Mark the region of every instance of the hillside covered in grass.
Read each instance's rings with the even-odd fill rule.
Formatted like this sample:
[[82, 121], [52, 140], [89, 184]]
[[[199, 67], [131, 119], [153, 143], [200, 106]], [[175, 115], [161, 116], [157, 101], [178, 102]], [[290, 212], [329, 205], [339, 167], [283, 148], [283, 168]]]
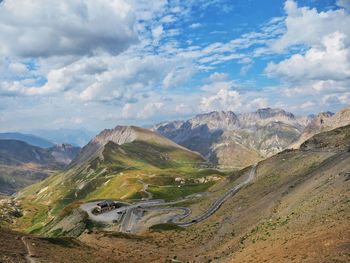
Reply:
[[220, 179], [224, 174], [215, 170], [205, 169], [199, 169], [200, 165], [206, 162], [202, 156], [184, 148], [157, 134], [145, 129], [134, 127], [125, 127], [121, 126], [112, 130], [108, 130], [95, 137], [81, 152], [73, 162], [70, 168], [24, 190], [18, 195], [18, 199], [22, 201], [24, 209], [30, 211], [17, 222], [17, 227], [31, 231], [40, 231], [43, 226], [59, 215], [80, 203], [96, 199], [118, 199], [127, 200], [140, 199], [145, 196], [144, 187], [145, 183], [149, 184], [149, 191], [154, 193], [154, 197], [170, 200], [183, 197], [190, 194], [206, 190], [213, 185], [214, 181]]

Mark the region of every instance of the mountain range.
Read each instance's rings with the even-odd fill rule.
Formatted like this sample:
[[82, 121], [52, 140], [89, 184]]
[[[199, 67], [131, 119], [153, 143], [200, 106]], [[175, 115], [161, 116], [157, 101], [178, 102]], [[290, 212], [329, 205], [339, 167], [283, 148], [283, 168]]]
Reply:
[[[55, 145], [49, 141], [33, 135], [17, 133], [0, 133], [0, 138], [10, 140], [0, 140], [1, 160], [1, 170], [0, 179], [2, 183], [0, 192], [11, 194], [20, 189], [67, 167], [89, 166], [94, 162], [100, 163], [109, 148], [119, 153], [118, 159], [123, 159], [120, 164], [128, 160], [134, 163], [137, 150], [139, 159], [141, 154], [146, 154], [141, 158], [147, 158], [143, 162], [151, 162], [151, 152], [145, 151], [147, 144], [160, 145], [163, 150], [168, 147], [182, 149], [182, 153], [189, 152], [193, 155], [197, 151], [202, 157], [202, 163], [218, 165], [225, 168], [242, 168], [258, 162], [283, 150], [289, 148], [298, 149], [303, 142], [318, 133], [331, 130], [338, 127], [344, 126], [350, 123], [350, 108], [346, 108], [335, 114], [328, 112], [320, 113], [314, 116], [300, 117], [280, 109], [265, 108], [249, 113], [237, 114], [233, 112], [212, 112], [198, 115], [191, 119], [183, 121], [164, 122], [147, 129], [140, 128], [133, 126], [118, 126], [113, 129], [105, 130], [95, 137], [80, 151], [79, 147], [63, 144]], [[66, 139], [73, 139], [81, 142], [87, 139], [89, 133], [85, 130], [59, 130], [46, 134], [46, 138], [57, 139], [61, 131]], [[162, 154], [162, 162], [156, 158], [156, 165], [166, 163], [167, 155]], [[126, 149], [119, 145], [133, 145], [132, 153], [130, 147]]]
[[42, 148], [34, 146], [22, 141], [16, 140], [8, 140], [0, 139], [0, 193], [12, 194], [22, 188], [41, 180], [54, 173], [65, 168], [78, 153], [80, 148], [69, 145], [56, 145], [49, 148]]
[[52, 147], [55, 145], [64, 144], [69, 144], [77, 147], [81, 147], [87, 144], [93, 137], [95, 133], [91, 131], [84, 128], [76, 129], [67, 129], [61, 128], [59, 129], [53, 129], [49, 130], [43, 129], [31, 130], [25, 133], [19, 132], [8, 132], [0, 133], [0, 139], [9, 139], [23, 141], [31, 145], [36, 146], [43, 148], [47, 148]]
[[50, 141], [41, 137], [36, 136], [32, 134], [27, 134], [16, 132], [7, 132], [5, 133], [0, 133], [0, 140], [13, 140], [22, 141], [27, 143], [31, 145], [43, 148], [47, 148], [51, 147], [55, 146], [53, 145], [55, 144]]
[[88, 143], [95, 134], [95, 133], [89, 130], [84, 128], [74, 129], [61, 128], [59, 129], [41, 129], [33, 130], [29, 131], [29, 133], [39, 137], [44, 138], [49, 141], [55, 144], [70, 144], [74, 146], [77, 146], [82, 147]]
[[200, 153], [212, 162], [225, 166], [242, 167], [249, 165], [279, 152], [287, 147], [298, 138], [310, 121], [309, 117], [298, 117], [293, 114], [280, 109], [276, 109], [267, 108], [255, 111], [257, 112], [237, 114], [233, 112], [214, 112], [198, 115], [189, 120], [160, 123], [152, 127], [153, 130], [159, 133], [183, 146]]
[[291, 113], [281, 109], [264, 108], [250, 113], [237, 114], [233, 112], [216, 111], [209, 113], [198, 115], [191, 119], [183, 121], [179, 121], [165, 122], [154, 125], [151, 129], [157, 132], [179, 144], [189, 149], [199, 152], [211, 162], [226, 167], [234, 167], [241, 168], [249, 165], [273, 155], [287, 148], [298, 148], [306, 140], [315, 134], [324, 131], [330, 130], [350, 123], [350, 108], [346, 108], [335, 114], [329, 112], [321, 113], [316, 116], [296, 116]]
[[334, 114], [330, 112], [326, 112], [320, 113], [313, 118], [311, 120], [297, 140], [291, 145], [288, 147], [296, 149], [299, 148], [302, 143], [314, 135], [318, 133], [327, 131], [350, 124], [350, 106], [341, 110]]

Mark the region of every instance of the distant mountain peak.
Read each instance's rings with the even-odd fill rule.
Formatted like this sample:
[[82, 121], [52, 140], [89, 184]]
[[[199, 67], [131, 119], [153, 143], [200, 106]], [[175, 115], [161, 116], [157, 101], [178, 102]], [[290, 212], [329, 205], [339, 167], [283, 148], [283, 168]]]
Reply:
[[72, 145], [72, 144], [63, 143], [61, 144], [56, 144], [52, 147], [50, 148], [60, 149], [64, 150], [74, 148], [80, 148]]
[[231, 111], [211, 111], [213, 112], [199, 114], [194, 117], [193, 119], [210, 118], [222, 119], [233, 118], [231, 119], [237, 118], [237, 114]]
[[8, 132], [4, 133], [0, 133], [0, 139], [16, 140], [25, 142], [31, 145], [43, 148], [48, 148], [53, 146], [55, 145], [51, 142], [47, 140], [37, 136], [31, 134], [27, 134], [16, 132]]
[[205, 113], [196, 115], [195, 117], [190, 120], [192, 124], [193, 128], [204, 124], [208, 126], [209, 129], [224, 129], [228, 128], [232, 129], [238, 126], [239, 124], [238, 117], [234, 112], [230, 111], [212, 111], [214, 112]]
[[329, 111], [326, 112], [321, 112], [316, 115], [316, 117], [331, 117], [335, 114]]
[[71, 165], [84, 162], [96, 156], [101, 154], [106, 145], [112, 143], [119, 145], [130, 143], [137, 141], [144, 142], [150, 144], [181, 149], [187, 151], [191, 151], [179, 145], [167, 138], [166, 138], [159, 134], [148, 129], [135, 126], [125, 126], [119, 125], [114, 128], [110, 129], [106, 129], [92, 139], [81, 151], [77, 157], [72, 163]]
[[126, 143], [131, 142], [137, 139], [137, 132], [136, 127], [132, 126], [121, 126], [119, 125], [114, 128], [110, 129], [106, 129], [104, 130], [93, 139], [93, 143], [94, 142], [102, 144], [105, 144], [110, 141], [120, 145]]
[[270, 118], [276, 116], [285, 116], [289, 118], [293, 118], [294, 119], [295, 117], [293, 113], [291, 113], [279, 108], [263, 108], [259, 109], [255, 112], [260, 116], [258, 117], [265, 118]]

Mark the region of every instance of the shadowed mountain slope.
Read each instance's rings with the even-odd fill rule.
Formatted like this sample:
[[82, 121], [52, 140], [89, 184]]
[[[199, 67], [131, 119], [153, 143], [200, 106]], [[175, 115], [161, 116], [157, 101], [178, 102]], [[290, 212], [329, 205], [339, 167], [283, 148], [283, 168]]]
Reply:
[[29, 134], [25, 134], [16, 132], [9, 132], [5, 133], [0, 133], [0, 140], [16, 140], [25, 142], [31, 145], [43, 148], [48, 148], [54, 146], [54, 144], [50, 141], [40, 137], [33, 135]]
[[62, 170], [76, 155], [80, 149], [78, 148], [67, 145], [59, 145], [49, 148], [42, 148], [30, 145], [24, 142], [15, 140], [0, 140], [0, 192], [8, 194], [11, 194], [27, 186], [43, 179], [57, 171]]

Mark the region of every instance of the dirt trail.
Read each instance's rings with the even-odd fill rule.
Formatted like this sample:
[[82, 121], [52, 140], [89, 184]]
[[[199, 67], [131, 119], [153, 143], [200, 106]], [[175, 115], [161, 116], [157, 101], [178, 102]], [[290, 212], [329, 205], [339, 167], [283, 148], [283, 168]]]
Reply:
[[35, 254], [33, 251], [32, 247], [30, 243], [30, 241], [28, 241], [26, 236], [23, 236], [21, 239], [23, 243], [26, 248], [27, 252], [27, 255], [25, 257], [27, 263], [38, 263], [38, 261], [34, 258]]

